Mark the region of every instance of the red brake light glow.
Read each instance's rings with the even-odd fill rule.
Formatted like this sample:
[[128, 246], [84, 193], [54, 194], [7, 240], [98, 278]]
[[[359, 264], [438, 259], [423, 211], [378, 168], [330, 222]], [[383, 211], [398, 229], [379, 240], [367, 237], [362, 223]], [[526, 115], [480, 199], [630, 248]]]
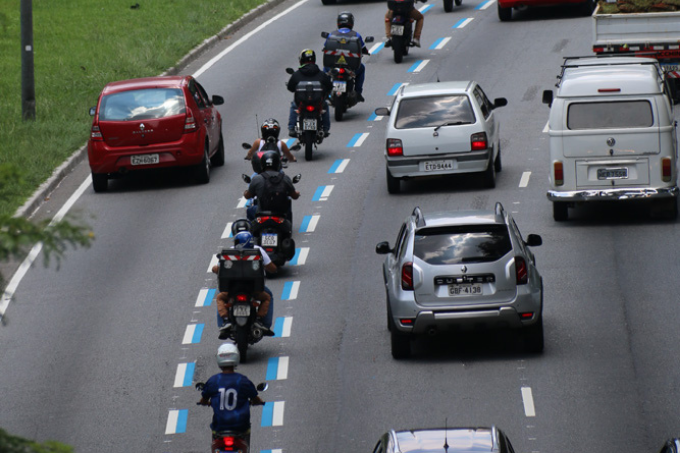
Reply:
[[247, 302], [248, 300], [248, 299], [247, 295], [243, 294], [237, 294], [236, 299], [239, 302]]
[[402, 268], [401, 281], [401, 285], [403, 290], [413, 290], [413, 266], [412, 262], [408, 262], [403, 264]]
[[315, 110], [315, 106], [311, 105], [307, 105], [306, 107], [305, 105], [305, 109], [309, 112], [313, 112]]
[[525, 259], [517, 255], [515, 258], [516, 280], [518, 285], [527, 284], [528, 282], [528, 270]]
[[401, 139], [387, 139], [386, 145], [387, 155], [392, 157], [397, 156], [403, 156], [403, 147]]
[[471, 135], [471, 150], [475, 151], [478, 150], [485, 150], [488, 146], [486, 133], [482, 132], [480, 133], [476, 133]]

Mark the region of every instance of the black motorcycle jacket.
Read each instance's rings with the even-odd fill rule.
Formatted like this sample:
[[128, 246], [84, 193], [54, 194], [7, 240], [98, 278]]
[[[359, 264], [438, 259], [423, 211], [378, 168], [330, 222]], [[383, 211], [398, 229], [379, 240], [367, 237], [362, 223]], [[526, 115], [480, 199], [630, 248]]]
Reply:
[[331, 91], [333, 87], [332, 81], [330, 77], [322, 71], [320, 69], [315, 63], [307, 63], [292, 74], [287, 84], [287, 89], [294, 93], [298, 83], [305, 81], [319, 81], [326, 91], [324, 96], [327, 96]]

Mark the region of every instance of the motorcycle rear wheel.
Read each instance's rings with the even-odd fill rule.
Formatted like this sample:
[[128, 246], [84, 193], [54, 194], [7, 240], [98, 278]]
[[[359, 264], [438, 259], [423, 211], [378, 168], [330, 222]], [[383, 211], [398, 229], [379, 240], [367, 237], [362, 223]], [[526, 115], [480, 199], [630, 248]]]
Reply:
[[347, 102], [345, 97], [339, 97], [338, 99], [337, 97], [335, 104], [334, 117], [337, 122], [342, 121], [343, 115], [345, 112], [347, 108]]
[[315, 132], [313, 131], [307, 131], [304, 136], [305, 148], [305, 160], [310, 162], [313, 158], [313, 150], [314, 142], [315, 136], [314, 138]]
[[236, 342], [240, 355], [240, 363], [246, 363], [247, 361], [248, 336], [248, 331], [246, 326], [242, 327], [239, 327], [236, 332]]
[[394, 60], [396, 64], [401, 63], [403, 59], [404, 53], [405, 44], [403, 36], [392, 36], [392, 44], [394, 55]]

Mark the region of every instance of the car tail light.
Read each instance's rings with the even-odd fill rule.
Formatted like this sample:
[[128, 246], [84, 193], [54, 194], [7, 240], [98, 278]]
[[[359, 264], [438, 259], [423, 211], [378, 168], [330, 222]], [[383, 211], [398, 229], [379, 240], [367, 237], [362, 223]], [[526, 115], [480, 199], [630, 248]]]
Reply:
[[401, 285], [403, 290], [413, 290], [413, 266], [412, 262], [408, 262], [403, 264], [402, 268], [401, 279]]
[[315, 110], [315, 106], [313, 105], [309, 105], [305, 106], [305, 109], [309, 112], [313, 112]]
[[400, 320], [399, 320], [402, 326], [412, 327], [414, 324], [414, 319], [412, 318], [400, 318]]
[[521, 319], [532, 319], [534, 315], [534, 313], [532, 312], [524, 312], [519, 314]]
[[516, 255], [515, 259], [516, 279], [517, 285], [528, 284], [528, 268], [526, 262], [524, 258]]
[[488, 146], [486, 133], [482, 132], [480, 133], [476, 133], [471, 135], [471, 150], [475, 151], [478, 150], [485, 150]]
[[403, 147], [401, 139], [387, 139], [386, 148], [388, 156], [403, 156]]
[[198, 130], [198, 127], [194, 117], [193, 112], [189, 109], [187, 109], [187, 113], [185, 121], [184, 130], [185, 133], [189, 133]]
[[236, 299], [237, 302], [247, 302], [248, 300], [248, 299], [247, 295], [243, 294], [237, 294]]
[[555, 186], [560, 186], [564, 184], [564, 179], [563, 164], [561, 161], [557, 161], [553, 163], [554, 180]]
[[102, 141], [103, 139], [99, 126], [95, 124], [95, 125], [92, 126], [91, 131], [91, 139], [95, 141]]
[[671, 181], [672, 175], [672, 163], [670, 158], [669, 157], [666, 157], [662, 158], [661, 168], [662, 172], [661, 173], [662, 181], [667, 182]]

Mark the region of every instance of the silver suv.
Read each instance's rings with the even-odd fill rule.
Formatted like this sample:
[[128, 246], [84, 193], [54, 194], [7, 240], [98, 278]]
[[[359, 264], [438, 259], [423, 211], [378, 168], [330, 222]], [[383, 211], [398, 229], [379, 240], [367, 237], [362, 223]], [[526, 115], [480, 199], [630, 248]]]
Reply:
[[419, 429], [402, 430], [398, 431], [390, 430], [382, 436], [374, 448], [373, 453], [419, 453], [438, 450], [451, 453], [515, 453], [511, 443], [505, 433], [493, 425], [492, 427]]
[[496, 203], [494, 210], [439, 212], [424, 214], [417, 206], [400, 229], [395, 246], [391, 248], [388, 242], [377, 243], [376, 252], [387, 256], [382, 267], [387, 296], [387, 320], [390, 333], [392, 354], [395, 359], [404, 358], [410, 355], [410, 341], [414, 336], [424, 334], [434, 335], [440, 331], [465, 329], [475, 327], [523, 329], [525, 343], [530, 351], [539, 352], [543, 350], [543, 327], [542, 323], [543, 289], [542, 278], [535, 266], [535, 258], [529, 247], [542, 245], [542, 238], [532, 233], [524, 240], [510, 214], [505, 211], [500, 203]]

